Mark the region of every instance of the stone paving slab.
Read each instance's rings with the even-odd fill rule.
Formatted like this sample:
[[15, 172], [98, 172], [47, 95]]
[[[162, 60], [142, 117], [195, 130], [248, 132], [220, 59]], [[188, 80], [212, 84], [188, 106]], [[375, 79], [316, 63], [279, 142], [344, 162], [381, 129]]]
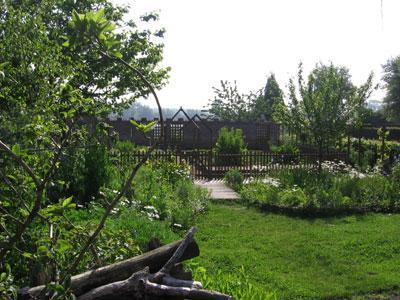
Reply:
[[223, 180], [195, 180], [194, 183], [197, 186], [204, 188], [205, 188], [209, 191], [211, 199], [232, 200], [239, 199], [240, 197], [238, 193], [237, 193], [226, 185]]

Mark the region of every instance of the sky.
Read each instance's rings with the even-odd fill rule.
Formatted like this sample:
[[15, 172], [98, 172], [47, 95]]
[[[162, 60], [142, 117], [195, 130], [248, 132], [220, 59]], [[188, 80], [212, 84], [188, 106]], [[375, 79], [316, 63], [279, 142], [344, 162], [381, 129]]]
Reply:
[[[400, 42], [398, 30], [400, 26], [400, 0], [112, 0], [115, 4], [130, 5], [129, 18], [137, 19], [141, 15], [150, 11], [157, 11], [161, 17], [154, 26], [166, 28], [164, 58], [163, 65], [171, 67], [169, 84], [158, 93], [164, 107], [203, 108], [213, 96], [212, 86], [219, 86], [219, 80], [236, 80], [240, 91], [245, 93], [263, 88], [270, 73], [274, 73], [282, 89], [287, 93], [287, 85], [290, 78], [296, 78], [298, 64], [302, 61], [306, 75], [318, 62], [335, 64], [349, 67], [354, 84], [363, 84], [371, 71], [375, 74], [375, 83], [381, 83], [382, 65], [390, 58], [400, 55]], [[371, 99], [381, 100], [385, 94], [384, 89], [378, 89], [372, 94]]]

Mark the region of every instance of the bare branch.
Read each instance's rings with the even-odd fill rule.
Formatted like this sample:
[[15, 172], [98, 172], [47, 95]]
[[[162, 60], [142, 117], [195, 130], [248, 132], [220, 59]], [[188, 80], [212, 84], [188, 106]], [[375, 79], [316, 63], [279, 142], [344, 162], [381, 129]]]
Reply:
[[148, 295], [157, 296], [161, 298], [159, 299], [164, 299], [166, 297], [181, 297], [185, 299], [208, 300], [228, 300], [232, 299], [230, 296], [213, 291], [210, 291], [202, 289], [183, 287], [175, 287], [164, 285], [157, 284], [146, 280], [145, 289], [145, 294]]
[[164, 266], [163, 266], [161, 270], [156, 273], [153, 278], [152, 281], [160, 283], [162, 279], [165, 275], [170, 273], [170, 271], [175, 264], [179, 262], [180, 259], [185, 251], [187, 247], [193, 239], [193, 237], [196, 231], [197, 231], [196, 227], [192, 227], [188, 232], [177, 249], [172, 256]]

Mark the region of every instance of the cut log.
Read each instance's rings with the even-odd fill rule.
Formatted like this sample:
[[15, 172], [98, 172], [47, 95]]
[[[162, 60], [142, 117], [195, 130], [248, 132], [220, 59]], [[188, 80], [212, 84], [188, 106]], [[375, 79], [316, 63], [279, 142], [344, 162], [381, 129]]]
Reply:
[[[127, 279], [134, 273], [144, 269], [146, 267], [148, 267], [150, 272], [154, 273], [161, 269], [170, 259], [173, 255], [182, 241], [177, 241], [153, 250], [138, 256], [116, 263], [80, 274], [76, 275], [71, 278], [71, 290], [77, 297], [95, 288], [118, 281], [122, 281]], [[38, 286], [31, 288], [27, 288], [19, 290], [18, 299], [31, 299], [39, 295], [44, 286]], [[187, 260], [199, 256], [199, 248], [196, 242], [192, 240], [186, 249], [179, 261]]]
[[[151, 298], [160, 300], [163, 299], [184, 299], [207, 300], [230, 300], [233, 299], [229, 296], [218, 292], [205, 290], [201, 289], [201, 284], [177, 280], [177, 281], [169, 277], [164, 277], [161, 284], [150, 282], [148, 279], [149, 274], [147, 268], [134, 274], [126, 280], [111, 283], [107, 285], [96, 288], [79, 297], [78, 300], [142, 300]], [[174, 282], [174, 286], [167, 285], [165, 284]], [[175, 286], [175, 284], [180, 284], [180, 286]]]

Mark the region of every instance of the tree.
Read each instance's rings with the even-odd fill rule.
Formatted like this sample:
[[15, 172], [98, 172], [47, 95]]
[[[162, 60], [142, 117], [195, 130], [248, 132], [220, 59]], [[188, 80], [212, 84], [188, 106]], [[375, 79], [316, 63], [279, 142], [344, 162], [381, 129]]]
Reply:
[[247, 121], [252, 119], [252, 108], [257, 98], [260, 97], [260, 92], [251, 92], [248, 94], [243, 94], [239, 93], [237, 86], [236, 81], [232, 83], [228, 81], [220, 81], [221, 88], [212, 87], [215, 95], [214, 99], [209, 101], [209, 105], [208, 112], [211, 118], [225, 121]]
[[318, 149], [319, 159], [319, 167], [321, 167], [322, 154], [324, 149], [334, 146], [336, 141], [346, 132], [347, 126], [361, 120], [359, 113], [363, 107], [371, 89], [372, 74], [370, 75], [366, 83], [358, 88], [353, 85], [351, 81], [351, 77], [347, 68], [336, 66], [331, 63], [330, 65], [318, 64], [307, 77], [307, 82], [303, 78], [303, 72], [302, 65], [299, 66], [298, 79], [298, 90], [292, 80], [289, 83], [289, 95], [291, 102], [288, 107], [281, 107], [280, 117], [282, 121], [296, 129], [298, 133], [304, 132], [312, 138]]
[[385, 83], [386, 93], [384, 100], [385, 106], [385, 110], [388, 117], [394, 120], [400, 120], [400, 56], [389, 60], [383, 67], [384, 74], [383, 79]]
[[257, 98], [253, 109], [255, 118], [259, 119], [264, 116], [267, 120], [272, 120], [277, 105], [281, 105], [284, 103], [283, 98], [283, 92], [280, 88], [278, 82], [277, 82], [274, 74], [273, 73], [268, 77], [266, 85], [264, 89], [264, 96]]
[[[159, 64], [163, 57], [163, 49], [162, 38], [165, 30], [161, 28], [153, 31], [140, 29], [139, 24], [132, 20], [123, 21], [128, 9], [114, 5], [108, 0], [72, 1], [60, 1], [56, 0], [44, 1], [24, 0], [14, 1], [1, 1], [0, 8], [0, 23], [6, 21], [10, 11], [14, 10], [24, 15], [41, 20], [42, 27], [46, 32], [46, 37], [49, 41], [49, 47], [53, 44], [61, 45], [73, 31], [68, 25], [74, 10], [83, 14], [93, 10], [104, 9], [104, 13], [107, 18], [123, 29], [115, 33], [116, 41], [122, 50], [123, 58], [126, 62], [142, 70], [143, 75], [158, 89], [166, 84], [169, 68], [161, 68]], [[126, 107], [139, 97], [147, 97], [150, 93], [149, 89], [139, 78], [137, 74], [132, 74], [127, 68], [108, 59], [101, 59], [101, 55], [87, 43], [76, 49], [65, 47], [60, 49], [61, 54], [68, 59], [60, 63], [61, 67], [69, 65], [74, 68], [73, 77], [69, 79], [69, 83], [72, 87], [81, 91], [83, 97], [91, 98], [97, 103], [108, 104], [107, 111], [119, 111]], [[154, 22], [158, 20], [157, 14], [151, 13], [141, 17], [141, 22]], [[0, 29], [0, 37], [13, 34]], [[13, 48], [5, 48], [1, 52], [6, 52]]]
[[[0, 225], [0, 268], [2, 272], [6, 265], [19, 267], [15, 272], [29, 274], [28, 270], [37, 264], [44, 268], [52, 268], [51, 278], [46, 278], [46, 283], [57, 280], [61, 284], [68, 284], [69, 276], [86, 263], [82, 262], [97, 239], [110, 213], [131, 186], [132, 181], [137, 171], [150, 155], [150, 150], [140, 163], [131, 169], [129, 174], [121, 174], [125, 179], [117, 193], [111, 197], [95, 231], [89, 235], [84, 229], [75, 227], [64, 215], [64, 211], [75, 206], [73, 197], [58, 197], [54, 203], [50, 198], [50, 187], [68, 184], [57, 178], [56, 174], [65, 158], [75, 154], [67, 151], [75, 146], [85, 144], [92, 130], [85, 126], [82, 117], [101, 117], [117, 105], [94, 94], [90, 98], [87, 92], [91, 85], [83, 79], [84, 85], [78, 82], [83, 70], [91, 69], [99, 74], [95, 78], [96, 84], [113, 87], [115, 79], [102, 81], [101, 65], [105, 72], [116, 70], [113, 65], [123, 66], [125, 75], [130, 72], [129, 81], [133, 88], [121, 88], [119, 93], [136, 90], [139, 86], [143, 92], [155, 94], [152, 82], [159, 83], [153, 76], [151, 80], [145, 78], [142, 72], [123, 60], [125, 47], [123, 36], [114, 31], [115, 26], [105, 18], [107, 8], [84, 14], [73, 13], [69, 28], [57, 29], [54, 15], [63, 14], [59, 9], [49, 10], [48, 4], [52, 1], [40, 2], [20, 1], [17, 6], [15, 1], [0, 3], [0, 56], [1, 60], [0, 87], [0, 133]], [[65, 262], [66, 251], [74, 249], [74, 259], [61, 269], [59, 262]], [[98, 142], [107, 137], [107, 129], [100, 124], [96, 127], [103, 131]], [[147, 72], [156, 66], [143, 60], [143, 67]], [[56, 37], [61, 32], [69, 32], [62, 40]], [[56, 1], [51, 4], [61, 5], [67, 1]], [[41, 272], [32, 269], [31, 273], [37, 275]], [[35, 6], [37, 10], [31, 10], [28, 4]], [[49, 233], [42, 229], [49, 225]], [[94, 61], [90, 61], [89, 50]], [[135, 67], [139, 62], [133, 61]]]

